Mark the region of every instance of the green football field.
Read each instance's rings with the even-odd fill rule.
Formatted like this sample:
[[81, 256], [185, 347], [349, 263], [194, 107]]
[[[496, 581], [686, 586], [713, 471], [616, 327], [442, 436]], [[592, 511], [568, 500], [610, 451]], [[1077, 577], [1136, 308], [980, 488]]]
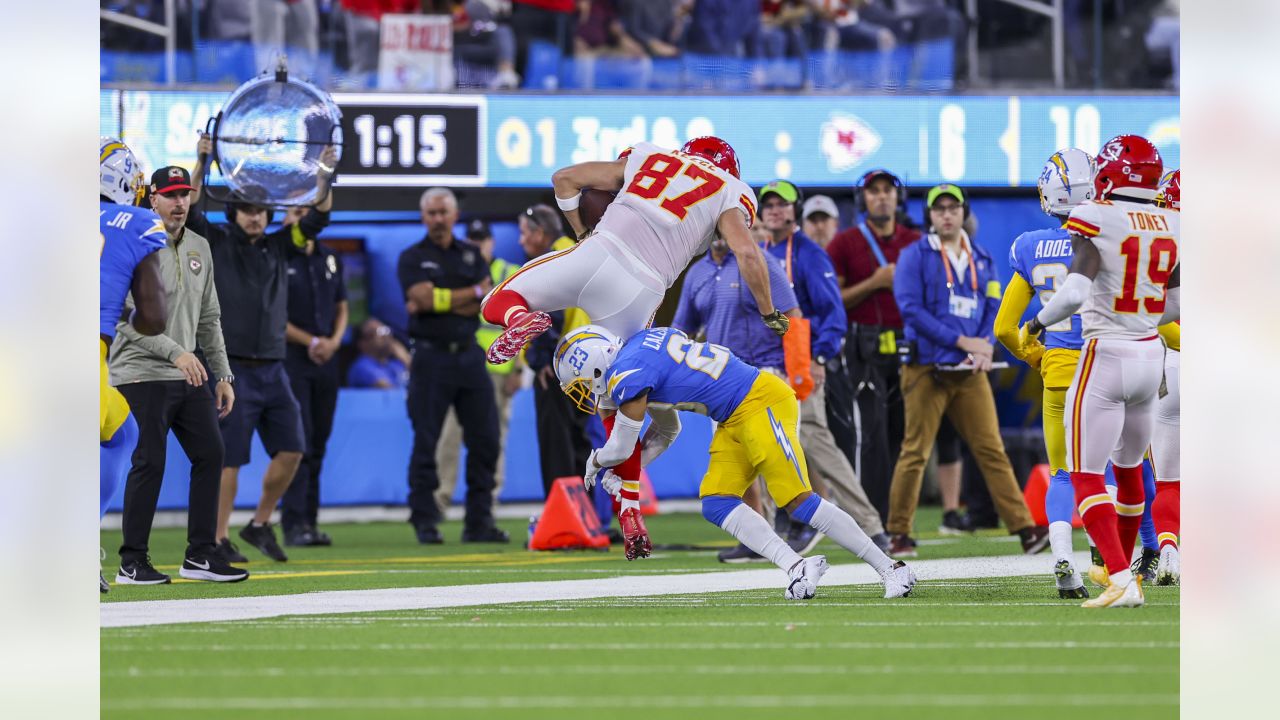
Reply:
[[[695, 514], [653, 516], [647, 523], [658, 547], [652, 559], [627, 564], [618, 552], [531, 553], [520, 547], [458, 544], [459, 523], [445, 524], [446, 546], [418, 546], [407, 523], [326, 525], [336, 542], [333, 548], [287, 548], [291, 561], [277, 565], [249, 548], [251, 579], [231, 586], [181, 581], [175, 576], [185, 539], [180, 530], [156, 530], [151, 551], [158, 569], [175, 575], [174, 585], [149, 587], [116, 586], [103, 598], [105, 611], [130, 611], [144, 623], [101, 630], [103, 717], [319, 718], [419, 717], [528, 718], [600, 717], [617, 709], [646, 717], [775, 718], [793, 708], [801, 718], [815, 717], [1072, 718], [1105, 713], [1131, 718], [1175, 717], [1178, 699], [1179, 628], [1177, 588], [1148, 588], [1146, 608], [1089, 612], [1055, 597], [1048, 554], [1035, 557], [1033, 571], [1001, 576], [1000, 562], [1027, 568], [1015, 540], [995, 530], [960, 539], [920, 532], [920, 582], [911, 599], [884, 601], [878, 584], [823, 584], [814, 600], [800, 604], [782, 599], [784, 575], [767, 565], [722, 566], [714, 556], [730, 539]], [[831, 581], [863, 571], [861, 562], [825, 539], [816, 550], [832, 561]], [[230, 606], [251, 619], [209, 621], [201, 613]], [[120, 534], [103, 532], [109, 579]], [[917, 519], [919, 528], [937, 528], [938, 511], [925, 509]], [[359, 609], [394, 606], [410, 595], [418, 606], [374, 613]], [[515, 539], [525, 538], [524, 522], [503, 521]], [[709, 582], [753, 588], [708, 592]], [[430, 606], [447, 595], [449, 606]]]

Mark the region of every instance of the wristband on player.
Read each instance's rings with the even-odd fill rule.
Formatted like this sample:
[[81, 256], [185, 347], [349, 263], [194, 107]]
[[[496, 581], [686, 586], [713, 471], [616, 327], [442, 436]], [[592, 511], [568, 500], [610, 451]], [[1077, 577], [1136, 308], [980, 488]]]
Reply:
[[569, 198], [564, 198], [556, 197], [556, 203], [561, 210], [566, 212], [578, 209], [581, 197], [581, 191]]
[[451, 290], [446, 288], [433, 288], [433, 308], [435, 312], [440, 313], [448, 312], [451, 307], [451, 299], [452, 297]]

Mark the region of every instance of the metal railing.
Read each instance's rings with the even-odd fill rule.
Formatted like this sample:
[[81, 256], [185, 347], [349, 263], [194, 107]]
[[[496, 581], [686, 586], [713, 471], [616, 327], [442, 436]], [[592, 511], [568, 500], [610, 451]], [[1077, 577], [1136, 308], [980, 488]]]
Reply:
[[171, 86], [176, 85], [176, 19], [175, 0], [164, 0], [164, 25], [106, 9], [100, 9], [101, 21], [112, 22], [163, 38], [165, 42], [165, 84]]
[[[1030, 12], [1048, 17], [1051, 23], [1051, 46], [1054, 86], [1060, 89], [1065, 86], [1065, 57], [1063, 15], [1063, 0], [993, 0], [1015, 6]], [[971, 87], [978, 82], [978, 43], [976, 23], [971, 23], [967, 36], [968, 77]], [[966, 0], [966, 12], [971, 21], [977, 18], [978, 0]]]

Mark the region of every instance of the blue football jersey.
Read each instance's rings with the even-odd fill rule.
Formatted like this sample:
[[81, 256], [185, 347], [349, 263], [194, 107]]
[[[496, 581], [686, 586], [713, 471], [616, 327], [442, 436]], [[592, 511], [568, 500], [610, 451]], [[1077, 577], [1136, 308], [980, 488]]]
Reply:
[[[1073, 257], [1071, 241], [1067, 230], [1060, 228], [1027, 231], [1016, 238], [1010, 249], [1010, 265], [1036, 292], [1041, 304], [1047, 303], [1057, 289], [1066, 280]], [[1047, 328], [1043, 338], [1046, 349], [1061, 348], [1078, 350], [1083, 346], [1081, 318], [1078, 314]]]
[[166, 234], [159, 216], [148, 209], [100, 201], [100, 228], [101, 238], [100, 261], [100, 333], [114, 339], [116, 325], [123, 313], [126, 297], [130, 289], [135, 268], [145, 257], [166, 246]]
[[760, 371], [744, 363], [722, 346], [691, 341], [682, 331], [671, 328], [654, 328], [641, 331], [627, 339], [609, 369], [607, 385], [608, 393], [619, 406], [647, 392], [649, 403], [667, 404], [680, 409], [707, 415], [719, 422], [727, 421], [750, 391]]

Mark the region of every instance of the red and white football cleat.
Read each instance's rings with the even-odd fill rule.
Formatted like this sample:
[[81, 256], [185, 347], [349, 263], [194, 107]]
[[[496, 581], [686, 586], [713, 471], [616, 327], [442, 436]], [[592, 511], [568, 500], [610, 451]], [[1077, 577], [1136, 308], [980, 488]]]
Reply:
[[492, 344], [487, 351], [486, 358], [490, 364], [503, 364], [518, 355], [528, 342], [551, 327], [552, 321], [549, 313], [538, 311], [520, 314], [512, 322]]
[[625, 556], [628, 561], [640, 558], [646, 558], [651, 555], [652, 547], [641, 513], [637, 508], [627, 508], [620, 513], [618, 517], [624, 540], [624, 548]]

